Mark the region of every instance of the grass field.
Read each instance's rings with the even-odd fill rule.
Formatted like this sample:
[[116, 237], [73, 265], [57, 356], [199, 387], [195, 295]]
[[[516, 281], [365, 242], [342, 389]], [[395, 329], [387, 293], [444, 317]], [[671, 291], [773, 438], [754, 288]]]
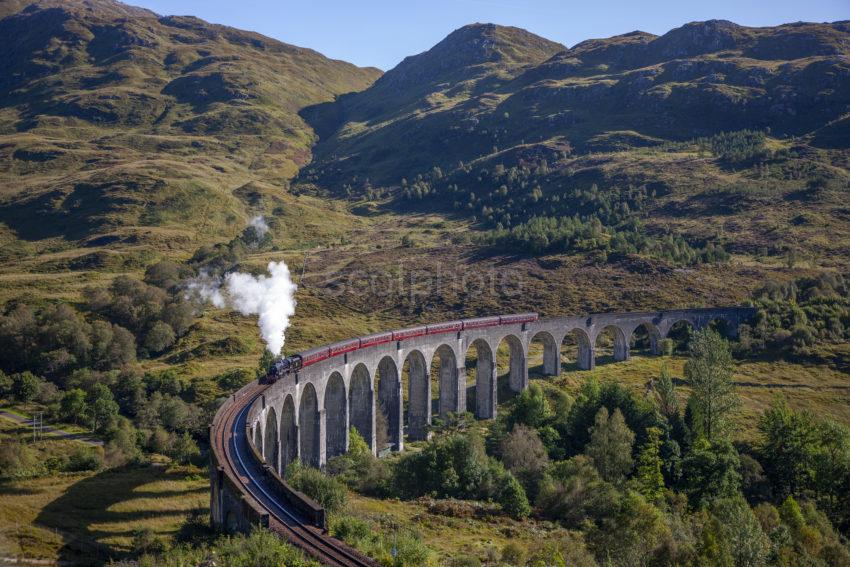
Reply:
[[496, 507], [485, 505], [477, 506], [455, 501], [436, 501], [424, 499], [414, 501], [382, 500], [350, 494], [349, 514], [368, 521], [388, 535], [397, 530], [415, 534], [435, 554], [438, 564], [443, 565], [445, 560], [468, 556], [485, 558], [497, 551], [496, 557], [507, 544], [512, 542], [529, 551], [533, 550], [544, 542], [566, 534], [566, 530], [552, 523], [529, 520], [522, 522], [511, 519], [497, 512], [487, 513]]
[[[206, 470], [171, 470], [161, 465], [127, 467], [88, 473], [54, 475], [41, 477], [0, 481], [0, 557], [27, 557], [77, 565], [99, 565], [122, 557], [130, 550], [135, 531], [147, 529], [166, 540], [173, 538], [184, 526], [187, 516], [194, 511], [205, 515], [209, 500]], [[73, 449], [78, 443], [74, 441], [47, 439], [34, 443], [43, 458]], [[28, 440], [29, 431], [4, 421], [0, 421], [0, 437]]]
[[[809, 365], [778, 360], [745, 360], [736, 362], [734, 378], [742, 403], [736, 416], [735, 441], [752, 442], [756, 436], [757, 419], [777, 395], [783, 395], [794, 409], [810, 411], [819, 418], [831, 418], [850, 426], [850, 375], [826, 366]], [[594, 371], [568, 371], [555, 378], [538, 378], [564, 388], [570, 392], [576, 392], [582, 381], [592, 374], [601, 381], [615, 381], [628, 386], [639, 395], [645, 395], [650, 380], [660, 375], [662, 365], [666, 364], [677, 382], [681, 404], [685, 402], [689, 389], [683, 379], [686, 356], [661, 357], [638, 355], [625, 362], [599, 365]]]

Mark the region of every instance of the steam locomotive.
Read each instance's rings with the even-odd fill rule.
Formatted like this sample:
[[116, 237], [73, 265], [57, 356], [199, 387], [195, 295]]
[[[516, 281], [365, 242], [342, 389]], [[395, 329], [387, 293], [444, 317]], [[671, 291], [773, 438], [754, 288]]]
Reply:
[[263, 383], [270, 384], [275, 382], [286, 375], [299, 370], [302, 366], [302, 358], [298, 353], [278, 360], [273, 363], [268, 372], [261, 382]]

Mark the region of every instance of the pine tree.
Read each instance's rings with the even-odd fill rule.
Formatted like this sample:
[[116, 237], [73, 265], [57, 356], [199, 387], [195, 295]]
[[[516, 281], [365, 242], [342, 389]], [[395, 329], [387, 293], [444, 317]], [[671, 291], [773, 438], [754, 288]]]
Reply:
[[258, 368], [257, 366], [256, 373], [257, 379], [260, 379], [267, 374], [275, 360], [275, 357], [273, 353], [267, 349], [264, 349], [263, 353], [258, 363]]
[[812, 487], [814, 481], [816, 468], [816, 456], [818, 448], [818, 432], [812, 416], [805, 412], [794, 412], [783, 397], [776, 397], [771, 407], [763, 413], [759, 423], [759, 430], [761, 434], [759, 450], [764, 468], [779, 496], [797, 494]]
[[679, 400], [671, 374], [667, 365], [663, 364], [661, 370], [661, 374], [655, 385], [655, 392], [658, 408], [662, 415], [668, 419], [679, 415]]
[[730, 414], [739, 406], [739, 400], [732, 377], [733, 369], [732, 359], [728, 344], [718, 333], [710, 329], [705, 329], [693, 334], [690, 345], [690, 357], [685, 366], [685, 375], [692, 387], [691, 400], [701, 421], [701, 431], [710, 442], [722, 436], [728, 428]]
[[660, 453], [661, 443], [661, 429], [651, 426], [647, 431], [648, 439], [641, 449], [637, 461], [636, 471], [634, 479], [637, 490], [653, 503], [661, 498], [665, 486], [662, 471], [662, 461]]
[[590, 456], [601, 476], [608, 482], [619, 482], [630, 472], [633, 466], [632, 453], [634, 434], [626, 424], [622, 413], [618, 407], [609, 417], [608, 409], [603, 406], [596, 415], [595, 423], [590, 429], [590, 441], [587, 446], [586, 453]]

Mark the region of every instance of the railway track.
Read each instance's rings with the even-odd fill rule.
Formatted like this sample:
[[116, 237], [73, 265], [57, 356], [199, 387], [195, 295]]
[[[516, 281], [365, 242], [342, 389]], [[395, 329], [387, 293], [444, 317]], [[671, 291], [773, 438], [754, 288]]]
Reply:
[[269, 528], [312, 557], [326, 565], [344, 567], [378, 567], [378, 563], [360, 554], [350, 547], [303, 520], [297, 511], [291, 510], [273, 496], [274, 492], [266, 483], [271, 482], [262, 474], [262, 465], [256, 461], [249, 447], [245, 432], [246, 415], [252, 403], [268, 386], [256, 384], [249, 388], [225, 410], [214, 434], [217, 448], [224, 457], [224, 465], [228, 467], [247, 495], [253, 498], [269, 515]]

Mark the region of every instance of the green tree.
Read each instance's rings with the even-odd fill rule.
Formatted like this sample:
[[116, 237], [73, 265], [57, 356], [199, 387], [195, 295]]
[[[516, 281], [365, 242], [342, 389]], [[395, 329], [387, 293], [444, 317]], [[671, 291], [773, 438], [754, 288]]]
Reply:
[[792, 494], [798, 494], [812, 485], [815, 475], [815, 463], [818, 441], [818, 431], [810, 414], [792, 410], [784, 398], [777, 396], [769, 409], [764, 412], [759, 422], [759, 429], [761, 436], [759, 443], [759, 451], [762, 464], [778, 496], [786, 496]]
[[200, 450], [192, 437], [188, 432], [184, 432], [184, 433], [176, 437], [172, 449], [172, 456], [182, 464], [187, 464], [200, 455]]
[[658, 563], [655, 559], [661, 548], [662, 542], [669, 539], [669, 528], [665, 525], [663, 513], [636, 492], [628, 489], [617, 498], [610, 517], [593, 525], [588, 532], [587, 537], [590, 549], [594, 552], [601, 565], [653, 565]]
[[131, 461], [138, 459], [140, 455], [138, 444], [138, 432], [130, 421], [122, 416], [119, 416], [112, 420], [112, 424], [104, 435], [107, 442], [105, 448], [105, 460], [109, 466], [122, 466]]
[[697, 545], [698, 560], [695, 564], [715, 567], [734, 567], [734, 560], [731, 554], [728, 543], [724, 538], [722, 522], [713, 516], [710, 516], [703, 526], [699, 534], [699, 538]]
[[88, 402], [92, 427], [94, 431], [102, 433], [111, 426], [119, 414], [119, 407], [110, 390], [105, 384], [97, 383], [93, 388], [88, 397]]
[[659, 428], [651, 427], [648, 431], [648, 439], [639, 452], [634, 480], [636, 489], [651, 502], [659, 502], [664, 490], [664, 478], [662, 472], [662, 460], [660, 452], [661, 446], [661, 436], [662, 432]]
[[692, 448], [683, 461], [683, 477], [684, 489], [688, 496], [692, 505], [698, 507], [706, 506], [717, 498], [732, 497], [738, 492], [740, 484], [739, 461], [738, 453], [728, 440], [722, 440], [712, 443], [700, 436], [694, 443]]
[[260, 379], [266, 375], [270, 369], [276, 358], [272, 352], [265, 348], [258, 363], [256, 371], [256, 378]]
[[743, 497], [739, 494], [733, 497], [721, 499], [714, 502], [711, 508], [712, 515], [717, 519], [722, 540], [728, 548], [735, 565], [741, 567], [755, 567], [767, 564], [770, 542], [756, 516]]
[[13, 389], [14, 383], [11, 377], [6, 374], [0, 369], [0, 398], [4, 398], [8, 396], [13, 394]]
[[654, 390], [656, 403], [660, 412], [665, 418], [670, 419], [679, 416], [680, 410], [678, 396], [669, 368], [666, 363], [662, 365], [660, 375], [654, 386]]
[[149, 329], [145, 335], [143, 346], [150, 354], [158, 354], [164, 351], [174, 344], [176, 336], [171, 326], [164, 322], [158, 321]]
[[509, 515], [514, 518], [519, 519], [525, 518], [530, 514], [531, 510], [525, 491], [517, 479], [507, 471], [502, 479], [502, 485], [498, 495], [498, 500], [503, 510]]
[[347, 491], [345, 485], [338, 480], [325, 475], [319, 470], [302, 465], [299, 461], [295, 461], [287, 467], [285, 474], [286, 480], [296, 489], [312, 498], [326, 509], [330, 514], [342, 510], [347, 501]]
[[524, 425], [516, 425], [501, 444], [502, 461], [505, 466], [521, 483], [532, 499], [536, 496], [538, 483], [542, 477], [548, 465], [548, 458], [546, 450], [536, 430]]
[[106, 364], [112, 368], [118, 368], [136, 362], [136, 343], [135, 336], [127, 329], [117, 324], [112, 326], [112, 340], [109, 346]]
[[63, 420], [78, 424], [81, 420], [85, 420], [89, 410], [86, 400], [86, 393], [81, 389], [75, 388], [66, 392], [62, 397], [60, 403], [60, 415]]
[[815, 458], [816, 480], [816, 489], [826, 509], [830, 514], [834, 522], [841, 524], [850, 523], [850, 465], [850, 429], [842, 424], [830, 419], [825, 421], [818, 426], [820, 441]]
[[690, 345], [690, 356], [685, 366], [685, 375], [692, 389], [691, 397], [698, 416], [698, 424], [702, 434], [711, 442], [722, 435], [728, 430], [730, 414], [740, 405], [732, 377], [733, 363], [728, 344], [718, 333], [710, 329], [703, 329], [693, 335]]
[[40, 391], [43, 380], [28, 371], [25, 371], [12, 376], [13, 386], [12, 388], [15, 398], [25, 404], [28, 404], [34, 400]]
[[585, 452], [592, 459], [602, 478], [609, 482], [620, 482], [633, 468], [632, 449], [635, 435], [628, 427], [619, 408], [615, 409], [610, 417], [607, 408], [601, 407], [596, 415], [595, 423], [590, 430], [590, 439]]
[[514, 407], [509, 416], [508, 423], [508, 427], [511, 428], [517, 423], [526, 425], [532, 427], [540, 427], [552, 416], [550, 407], [542, 388], [537, 384], [532, 384], [518, 396], [515, 401]]

